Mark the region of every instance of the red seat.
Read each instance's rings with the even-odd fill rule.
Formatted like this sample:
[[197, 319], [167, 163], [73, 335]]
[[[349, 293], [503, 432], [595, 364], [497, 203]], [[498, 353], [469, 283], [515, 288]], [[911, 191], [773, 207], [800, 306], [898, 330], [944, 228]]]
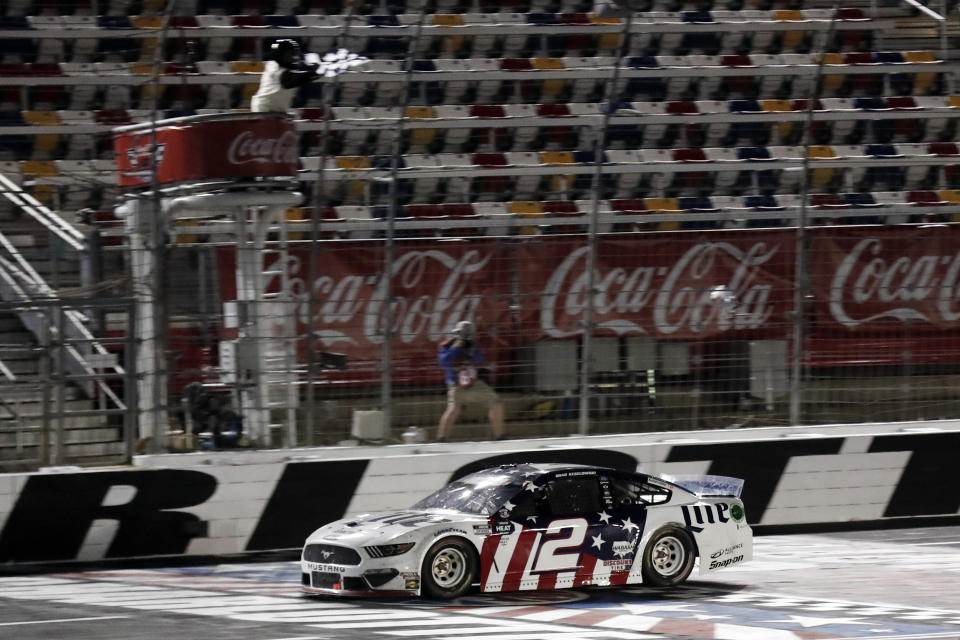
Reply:
[[612, 199], [609, 201], [612, 209], [617, 212], [626, 213], [646, 213], [647, 209], [645, 208], [643, 199]]
[[508, 165], [505, 154], [501, 153], [475, 153], [473, 156], [473, 164], [485, 167], [500, 167]]
[[[438, 205], [438, 209], [441, 215], [453, 220], [478, 220], [483, 217], [475, 212], [471, 204], [463, 203], [456, 204], [444, 204]], [[481, 235], [480, 229], [476, 227], [451, 227], [446, 231], [445, 235], [454, 236], [470, 236]]]
[[725, 55], [721, 56], [721, 65], [731, 67], [749, 67], [756, 66], [748, 55], [738, 54], [732, 54], [730, 55]]
[[537, 104], [537, 115], [543, 117], [572, 117], [569, 108], [566, 104]]
[[[796, 99], [792, 101], [791, 109], [794, 111], [805, 111], [808, 109], [809, 101], [808, 99]], [[816, 111], [820, 111], [825, 110], [822, 102], [819, 99], [814, 102], [813, 109]]]
[[178, 16], [171, 16], [168, 23], [170, 29], [182, 29], [199, 28], [199, 23], [195, 16], [189, 15], [180, 15]]
[[912, 96], [894, 96], [886, 98], [886, 107], [894, 109], [909, 110], [918, 108], [916, 102]]
[[318, 121], [324, 121], [326, 112], [324, 107], [317, 107], [315, 108], [303, 108], [300, 112], [300, 117], [305, 120]]
[[94, 113], [94, 121], [99, 124], [112, 125], [132, 124], [132, 120], [126, 110], [122, 109], [117, 109], [107, 110], [96, 110]]
[[232, 25], [239, 27], [262, 27], [266, 25], [262, 15], [236, 15], [232, 17]]
[[[563, 200], [558, 201], [543, 201], [541, 205], [545, 213], [552, 216], [563, 217], [580, 217], [584, 215], [579, 209], [574, 201]], [[558, 225], [553, 228], [554, 233], [580, 233], [586, 230], [586, 222], [575, 225]]]
[[934, 191], [910, 191], [907, 195], [907, 201], [917, 206], [941, 206], [948, 203], [941, 200], [940, 196]]
[[847, 203], [843, 202], [838, 194], [831, 193], [810, 194], [810, 204], [815, 207], [826, 208], [847, 208], [851, 206]]
[[933, 155], [942, 156], [955, 156], [960, 155], [960, 149], [956, 143], [950, 142], [936, 142], [928, 144], [928, 153]]
[[503, 106], [497, 105], [473, 105], [470, 109], [470, 115], [474, 117], [485, 118], [500, 118], [507, 117]]
[[679, 115], [688, 114], [698, 114], [699, 110], [694, 101], [672, 101], [667, 103], [666, 108], [666, 113]]
[[533, 68], [531, 60], [527, 58], [504, 58], [500, 60], [500, 68], [504, 70], [513, 71], [525, 71], [532, 70]]
[[706, 156], [702, 148], [686, 148], [684, 149], [672, 149], [672, 156], [674, 161], [691, 162], [708, 162], [710, 161]]

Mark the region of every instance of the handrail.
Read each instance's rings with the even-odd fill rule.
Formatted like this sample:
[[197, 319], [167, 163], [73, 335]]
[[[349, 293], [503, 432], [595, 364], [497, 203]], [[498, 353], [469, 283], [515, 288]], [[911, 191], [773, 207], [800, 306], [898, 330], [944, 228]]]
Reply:
[[[830, 19], [812, 15], [800, 21], [775, 20], [772, 11], [767, 17], [729, 16], [715, 16], [713, 21], [684, 22], [680, 11], [664, 17], [662, 12], [636, 12], [629, 33], [665, 32], [686, 33], [756, 31], [827, 30]], [[458, 25], [422, 24], [422, 32], [427, 37], [490, 35], [545, 35], [582, 34], [597, 35], [623, 33], [624, 28], [619, 21], [559, 23], [497, 21], [496, 14], [460, 14], [470, 20], [479, 17], [480, 21]], [[342, 31], [343, 23], [332, 23], [276, 27], [266, 26], [248, 27], [232, 25], [206, 27], [170, 28], [168, 37], [197, 39], [216, 38], [331, 37]], [[159, 29], [109, 28], [94, 26], [77, 28], [56, 28], [10, 29], [0, 31], [4, 38], [32, 39], [123, 38], [141, 39], [158, 37]], [[409, 37], [416, 27], [416, 15], [400, 14], [396, 25], [366, 24], [351, 25], [352, 35]], [[878, 31], [892, 29], [896, 24], [892, 19], [868, 19], [843, 21], [843, 30]]]
[[[603, 117], [603, 112], [598, 109], [595, 113], [578, 113], [554, 117], [535, 115], [507, 115], [503, 117], [482, 117], [469, 115], [468, 110], [461, 116], [438, 116], [434, 118], [403, 118], [404, 130], [423, 129], [476, 129], [491, 128], [596, 126]], [[694, 113], [670, 113], [621, 108], [614, 114], [612, 123], [618, 125], [756, 123], [800, 122], [806, 119], [806, 110], [740, 112], [720, 111], [701, 111]], [[859, 121], [866, 117], [879, 120], [960, 118], [960, 109], [948, 105], [949, 96], [933, 96], [944, 100], [943, 106], [905, 109], [890, 108], [880, 109], [829, 109], [814, 112], [814, 121]], [[324, 131], [328, 122], [330, 131], [353, 131], [359, 128], [379, 128], [396, 123], [398, 119], [393, 110], [378, 108], [377, 115], [359, 115], [355, 117], [332, 118], [328, 121], [316, 119], [295, 119], [294, 124], [299, 132]], [[59, 125], [17, 125], [0, 127], [0, 136], [51, 134], [68, 135], [98, 133], [107, 133], [115, 129], [117, 125], [103, 124], [76, 124], [66, 121]], [[126, 109], [136, 125], [148, 122], [138, 120], [140, 110]], [[225, 112], [217, 109], [199, 109], [196, 114], [205, 116]], [[225, 115], [245, 114], [245, 110], [228, 110]], [[569, 103], [568, 107], [579, 107], [589, 103]], [[61, 116], [70, 115], [70, 111], [60, 110]], [[498, 106], [539, 106], [533, 105], [493, 105]], [[656, 104], [638, 101], [637, 105]], [[695, 102], [726, 102], [730, 101], [691, 101]], [[333, 111], [345, 107], [332, 107]]]
[[72, 225], [40, 202], [1, 172], [0, 173], [0, 193], [50, 231], [76, 251], [83, 253], [87, 252], [84, 235]]
[[[0, 299], [6, 299], [36, 307], [41, 301], [37, 299], [38, 293], [46, 304], [57, 302], [53, 298], [53, 291], [22, 257], [4, 235], [0, 231], [0, 245], [9, 251], [17, 264], [0, 256]], [[76, 347], [68, 343], [65, 348], [67, 366], [73, 374], [88, 382], [93, 379], [101, 392], [120, 409], [126, 409], [125, 405], [105, 382], [99, 379], [96, 373]], [[83, 315], [75, 309], [68, 309], [63, 312], [65, 338], [81, 341], [89, 345], [92, 350], [102, 355], [108, 355], [107, 351], [88, 330], [84, 323]], [[23, 324], [38, 338], [43, 335], [45, 327], [38, 311], [22, 310], [20, 314]], [[123, 368], [118, 365], [111, 365], [116, 374], [124, 374]], [[87, 388], [88, 392], [92, 392], [92, 388]]]
[[[651, 79], [676, 77], [697, 78], [707, 77], [776, 76], [815, 76], [818, 64], [811, 58], [801, 63], [764, 65], [746, 67], [713, 65], [705, 66], [702, 61], [684, 59], [672, 66], [640, 67], [628, 66], [619, 70], [622, 78], [642, 78]], [[605, 80], [615, 74], [612, 66], [583, 66], [555, 69], [479, 69], [447, 70], [441, 66], [436, 70], [411, 72], [415, 82], [506, 80], [575, 80], [580, 79]], [[116, 85], [141, 86], [144, 82], [144, 76], [133, 73], [126, 67], [96, 71], [92, 63], [88, 72], [53, 75], [18, 75], [0, 76], [0, 86], [23, 86], [28, 78], [30, 86], [57, 86]], [[878, 64], [829, 64], [829, 75], [873, 75], [919, 73], [956, 73], [960, 68], [960, 63], [932, 60], [923, 62], [884, 63]], [[235, 72], [206, 73], [168, 73], [157, 78], [160, 85], [219, 85], [250, 84], [260, 73]], [[337, 76], [340, 82], [376, 83], [381, 82], [407, 82], [407, 72], [398, 69], [378, 70], [375, 63], [346, 70]], [[317, 83], [332, 83], [332, 78], [322, 77]]]

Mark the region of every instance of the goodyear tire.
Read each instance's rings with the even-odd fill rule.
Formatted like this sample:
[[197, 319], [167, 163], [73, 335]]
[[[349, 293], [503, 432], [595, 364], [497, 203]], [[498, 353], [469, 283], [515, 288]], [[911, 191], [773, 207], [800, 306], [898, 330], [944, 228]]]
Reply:
[[664, 527], [653, 534], [644, 550], [642, 566], [642, 574], [644, 583], [656, 586], [672, 586], [684, 582], [689, 576], [692, 571], [696, 557], [693, 541], [688, 533], [682, 529], [675, 527]]
[[477, 563], [474, 550], [466, 540], [459, 538], [448, 538], [436, 542], [427, 552], [424, 558], [421, 573], [423, 592], [430, 597], [437, 599], [451, 599], [463, 595], [471, 586], [477, 575]]

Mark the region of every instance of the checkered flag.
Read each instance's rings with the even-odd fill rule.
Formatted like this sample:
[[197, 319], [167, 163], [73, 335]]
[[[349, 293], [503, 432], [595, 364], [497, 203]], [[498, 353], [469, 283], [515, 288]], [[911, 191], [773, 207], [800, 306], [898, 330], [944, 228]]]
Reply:
[[326, 77], [333, 77], [345, 71], [350, 68], [360, 66], [366, 64], [369, 60], [367, 58], [351, 52], [346, 49], [341, 48], [335, 52], [331, 52], [323, 55], [322, 57], [317, 54], [308, 54], [305, 58], [306, 62], [319, 65], [317, 69], [317, 74]]

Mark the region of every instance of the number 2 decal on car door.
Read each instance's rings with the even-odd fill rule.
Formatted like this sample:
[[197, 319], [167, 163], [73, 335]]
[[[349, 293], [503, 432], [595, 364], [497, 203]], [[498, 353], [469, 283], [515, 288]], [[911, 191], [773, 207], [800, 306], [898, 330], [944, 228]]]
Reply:
[[588, 523], [585, 518], [566, 518], [552, 521], [542, 535], [531, 572], [536, 573], [575, 570], [580, 566], [581, 548], [587, 535]]

